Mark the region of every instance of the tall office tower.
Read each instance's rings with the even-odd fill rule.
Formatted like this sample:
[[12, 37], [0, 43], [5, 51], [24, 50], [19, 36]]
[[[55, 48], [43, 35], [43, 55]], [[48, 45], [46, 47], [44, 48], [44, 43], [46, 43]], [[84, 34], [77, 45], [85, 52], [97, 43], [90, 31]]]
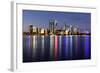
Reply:
[[57, 21], [54, 19], [50, 19], [49, 24], [50, 33], [55, 34], [57, 25]]
[[70, 25], [69, 30], [69, 34], [71, 35], [73, 31], [72, 28], [73, 28], [72, 25]]
[[29, 25], [29, 31], [31, 35], [33, 32], [33, 25]]

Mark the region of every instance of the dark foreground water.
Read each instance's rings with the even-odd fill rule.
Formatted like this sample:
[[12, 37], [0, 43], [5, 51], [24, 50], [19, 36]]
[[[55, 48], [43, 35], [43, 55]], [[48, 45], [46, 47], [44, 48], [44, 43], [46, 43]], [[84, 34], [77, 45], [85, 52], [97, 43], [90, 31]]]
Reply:
[[51, 35], [49, 36], [32, 36], [26, 35], [28, 36], [23, 36], [23, 62], [33, 62], [48, 61], [54, 61], [67, 60], [65, 61], [70, 60], [79, 60], [90, 59], [91, 57], [91, 37], [88, 35], [74, 35], [58, 36]]

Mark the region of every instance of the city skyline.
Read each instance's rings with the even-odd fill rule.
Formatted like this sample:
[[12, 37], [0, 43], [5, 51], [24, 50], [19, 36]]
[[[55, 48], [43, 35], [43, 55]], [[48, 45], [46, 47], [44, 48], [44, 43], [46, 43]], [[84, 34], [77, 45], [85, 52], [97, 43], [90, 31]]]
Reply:
[[82, 13], [76, 12], [78, 13], [74, 12], [63, 12], [49, 11], [43, 11], [29, 10], [23, 10], [23, 26], [24, 24], [23, 29], [24, 32], [29, 30], [28, 29], [29, 24], [31, 24], [36, 27], [41, 28], [47, 28], [45, 29], [49, 28], [49, 20], [53, 18], [53, 19], [57, 20], [57, 22], [58, 26], [56, 27], [61, 28], [65, 25], [63, 24], [65, 24], [69, 26], [72, 25], [77, 25], [81, 30], [81, 32], [86, 31], [92, 32], [91, 31], [91, 14], [89, 13]]
[[66, 12], [50, 11], [45, 11], [27, 10], [23, 10], [23, 37], [22, 35], [23, 41], [23, 63], [32, 62], [36, 62], [51, 61], [55, 61], [74, 60], [78, 60], [91, 59], [91, 14], [89, 13], [70, 12]]

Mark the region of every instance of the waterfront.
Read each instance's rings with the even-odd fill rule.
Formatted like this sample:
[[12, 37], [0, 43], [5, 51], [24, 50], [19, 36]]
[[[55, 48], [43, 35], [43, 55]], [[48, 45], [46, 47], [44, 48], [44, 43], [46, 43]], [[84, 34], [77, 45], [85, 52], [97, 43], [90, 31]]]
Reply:
[[51, 11], [33, 10], [23, 10], [23, 27], [22, 25], [23, 31], [22, 35], [23, 35], [22, 39], [23, 38], [22, 42], [23, 44], [22, 51], [23, 49], [23, 61], [24, 63], [29, 62], [36, 62], [53, 61], [60, 61], [77, 60], [82, 60], [91, 59], [91, 13], [75, 12]]
[[48, 61], [58, 61], [67, 60], [65, 61], [70, 60], [76, 60], [91, 59], [91, 36], [89, 35], [46, 35], [48, 36], [42, 35], [24, 35], [23, 38], [23, 62], [33, 62]]

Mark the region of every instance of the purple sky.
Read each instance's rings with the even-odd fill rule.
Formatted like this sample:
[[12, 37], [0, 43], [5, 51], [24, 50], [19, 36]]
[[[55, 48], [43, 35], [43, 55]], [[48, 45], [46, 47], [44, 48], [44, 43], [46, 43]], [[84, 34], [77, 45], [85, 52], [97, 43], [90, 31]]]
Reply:
[[58, 28], [59, 26], [60, 28], [64, 26], [64, 23], [67, 23], [65, 24], [69, 26], [72, 25], [77, 25], [80, 29], [82, 31], [89, 31], [90, 33], [91, 29], [91, 14], [90, 13], [86, 13], [72, 12], [63, 12], [49, 11], [43, 11], [29, 10], [23, 10], [23, 31], [28, 31], [28, 27], [30, 23], [31, 24], [36, 27], [47, 28], [49, 27], [49, 20], [53, 18], [57, 20], [58, 24]]

